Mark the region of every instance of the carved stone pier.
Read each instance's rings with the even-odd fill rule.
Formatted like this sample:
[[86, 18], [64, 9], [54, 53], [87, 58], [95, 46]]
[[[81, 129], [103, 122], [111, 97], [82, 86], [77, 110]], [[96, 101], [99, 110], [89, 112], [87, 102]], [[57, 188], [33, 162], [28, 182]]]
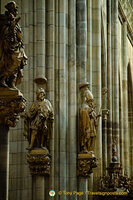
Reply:
[[0, 197], [4, 200], [8, 200], [8, 182], [9, 158], [9, 127], [15, 127], [19, 119], [19, 117], [20, 113], [24, 111], [25, 107], [26, 101], [20, 91], [16, 90], [12, 90], [8, 88], [0, 88], [0, 153]]
[[[28, 112], [24, 114], [25, 122], [25, 134], [24, 134], [27, 139], [29, 143], [29, 147], [26, 149], [29, 150], [27, 154], [27, 159], [32, 177], [33, 183], [33, 200], [43, 200], [46, 198], [45, 185], [46, 177], [50, 175], [51, 167], [51, 156], [49, 152], [50, 146], [50, 142], [52, 131], [52, 126], [54, 118], [54, 113], [53, 108], [49, 100], [45, 98], [46, 93], [44, 88], [47, 81], [47, 80], [44, 76], [34, 79], [34, 81], [37, 85], [37, 89], [36, 93], [37, 95], [36, 100], [31, 106]], [[47, 180], [47, 184], [48, 186], [48, 182]]]

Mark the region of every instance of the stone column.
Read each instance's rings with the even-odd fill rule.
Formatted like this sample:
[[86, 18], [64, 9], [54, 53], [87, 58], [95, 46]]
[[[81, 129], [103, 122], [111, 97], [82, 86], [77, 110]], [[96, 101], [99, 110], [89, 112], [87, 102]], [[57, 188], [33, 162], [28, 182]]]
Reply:
[[[89, 83], [89, 87], [92, 92], [92, 0], [87, 0], [87, 14], [88, 12], [87, 21], [87, 79]], [[89, 178], [88, 183], [88, 191], [93, 191], [93, 173], [92, 173]], [[93, 198], [89, 197], [89, 200]]]
[[[56, 28], [55, 24], [56, 22], [55, 18], [56, 14], [55, 9], [55, 5], [56, 5], [55, 1], [46, 1], [46, 75], [48, 79], [47, 90], [47, 96], [50, 100], [54, 108], [55, 102], [55, 94], [54, 90], [55, 86], [55, 48], [56, 44], [55, 43], [55, 33]], [[55, 181], [55, 168], [54, 164], [55, 158], [55, 151], [56, 145], [54, 144], [55, 140], [55, 128], [53, 123], [53, 128], [52, 132], [53, 132], [50, 142], [50, 150], [52, 158], [51, 159], [51, 170], [49, 180], [49, 184], [50, 185], [46, 184], [46, 194], [49, 195], [49, 191], [51, 190], [55, 190], [54, 179]], [[48, 198], [49, 199], [48, 195], [46, 198]]]
[[[52, 105], [49, 100], [45, 98], [46, 93], [44, 88], [46, 88], [47, 79], [44, 76], [34, 79], [34, 81], [37, 85], [36, 97], [36, 101], [31, 105], [28, 112], [24, 114], [25, 133], [25, 137], [27, 138], [29, 144], [27, 156], [27, 161], [29, 164], [30, 171], [32, 176], [33, 183], [32, 187], [33, 193], [33, 200], [42, 200], [47, 199], [49, 198], [48, 194], [49, 184], [51, 183], [51, 179], [50, 182], [48, 178], [52, 171], [51, 166], [51, 154], [48, 152], [52, 149], [50, 147], [53, 133], [52, 128], [54, 118], [54, 114]], [[47, 184], [45, 186], [45, 182], [46, 180]]]
[[[85, 82], [86, 80], [87, 68], [86, 64], [87, 66], [87, 1], [85, 0], [77, 0], [76, 3], [77, 10], [76, 11], [76, 17], [77, 21], [76, 32], [76, 42], [77, 46], [76, 50], [77, 56], [76, 54], [77, 60], [77, 83]], [[80, 179], [78, 176], [78, 191], [80, 192], [84, 192], [88, 191], [88, 182], [87, 178], [80, 177]], [[85, 200], [89, 199], [88, 198], [88, 196], [87, 196], [83, 198], [85, 198]], [[81, 196], [80, 195], [79, 200], [83, 197]], [[79, 110], [78, 106], [77, 109]], [[79, 97], [78, 100], [79, 102]], [[79, 127], [78, 128], [79, 130]]]
[[58, 192], [60, 190], [59, 185], [59, 171], [60, 167], [59, 160], [59, 128], [59, 68], [58, 70], [59, 64], [59, 58], [58, 60], [59, 54], [59, 50], [58, 46], [59, 40], [59, 32], [58, 28], [59, 24], [59, 14], [58, 16], [59, 8], [59, 4], [58, 0], [56, 1], [55, 2], [55, 42], [56, 40], [55, 45], [55, 73], [54, 71], [55, 79], [55, 83], [54, 81], [55, 86], [54, 90], [55, 94], [55, 126], [55, 133], [56, 133], [54, 137], [55, 141], [54, 142], [55, 146], [54, 153], [55, 151], [54, 157], [55, 161], [54, 162], [54, 166], [55, 170], [54, 173], [55, 175], [54, 186], [56, 193], [55, 199], [57, 200], [59, 199]]
[[111, 0], [108, 0], [107, 3], [107, 9], [108, 7], [107, 12], [107, 86], [108, 90], [107, 97], [107, 108], [109, 109], [109, 113], [107, 122], [107, 126], [108, 130], [107, 137], [107, 155], [108, 167], [110, 163], [112, 158], [112, 70], [111, 53]]
[[104, 16], [104, 11], [102, 11], [101, 24], [101, 36], [102, 40], [101, 41], [101, 65], [102, 83], [102, 99], [101, 103], [102, 115], [102, 150], [103, 168], [103, 173], [105, 176], [107, 165], [107, 111], [108, 113], [107, 106], [107, 44], [106, 40], [105, 27], [104, 22], [105, 24], [106, 20]]
[[19, 113], [23, 112], [25, 108], [25, 100], [22, 95], [18, 90], [12, 90], [5, 88], [0, 88], [0, 132], [0, 189], [0, 198], [2, 198], [4, 200], [8, 200], [8, 186], [9, 176], [8, 177], [9, 166], [9, 127], [15, 127], [17, 122], [19, 119]]
[[113, 98], [113, 102], [112, 112], [113, 119], [112, 119], [113, 137], [113, 143], [117, 144], [116, 145], [117, 151], [117, 162], [120, 162], [120, 153], [119, 136], [119, 76], [118, 59], [118, 0], [114, 0], [110, 1], [112, 2], [112, 54], [113, 52], [112, 59], [112, 69], [113, 71], [112, 76], [112, 80]]
[[81, 82], [86, 81], [86, 75], [87, 69], [86, 71], [87, 59], [87, 1], [85, 0], [77, 0], [76, 3], [77, 9], [76, 13], [77, 17], [77, 24], [76, 29], [77, 27], [77, 36], [76, 34], [77, 40], [76, 39], [77, 46], [77, 79], [78, 83]]
[[123, 39], [122, 42], [122, 51], [123, 49], [122, 56], [122, 74], [122, 89], [123, 111], [123, 118], [122, 125], [123, 123], [124, 140], [124, 166], [125, 170], [125, 172], [126, 170], [128, 177], [130, 173], [129, 164], [129, 150], [130, 152], [129, 145], [129, 139], [128, 122], [128, 94], [127, 71], [127, 22], [125, 22], [123, 23], [122, 32]]
[[33, 200], [44, 200], [45, 198], [45, 186], [46, 186], [44, 177], [42, 176], [34, 176], [32, 177], [33, 183]]
[[78, 184], [79, 192], [81, 192], [81, 195], [78, 195], [78, 200], [82, 200], [83, 199], [88, 200], [89, 199], [88, 196], [88, 192], [87, 194], [88, 188], [88, 180], [89, 179], [80, 177], [79, 179], [78, 177]]
[[8, 200], [8, 190], [9, 174], [9, 135], [8, 130], [9, 132], [9, 127], [7, 125], [1, 124], [0, 125], [0, 199], [7, 200]]
[[[51, 158], [47, 150], [48, 149], [41, 149], [37, 148], [39, 149], [34, 149], [30, 151], [27, 155], [27, 161], [29, 164], [30, 171], [32, 176], [32, 186], [33, 196], [33, 200], [43, 200], [47, 199], [46, 195], [47, 195], [46, 191], [46, 187], [48, 186], [48, 181], [46, 181], [46, 176], [48, 176], [50, 173], [50, 162], [51, 164], [50, 158]], [[47, 184], [46, 186], [45, 181]]]
[[129, 61], [128, 66], [128, 127], [130, 135], [130, 149], [131, 147], [130, 152], [130, 160], [131, 172], [131, 176], [133, 176], [133, 166], [132, 168], [133, 164], [133, 137], [132, 133], [133, 127], [133, 109], [132, 105], [133, 93], [133, 87], [132, 82], [133, 80], [131, 72], [131, 65]]
[[[101, 109], [101, 91], [102, 87], [101, 82], [101, 1], [97, 0], [93, 0], [92, 3], [92, 19], [93, 23], [92, 30], [92, 92], [94, 96], [96, 107], [96, 111], [98, 114]], [[96, 143], [96, 150], [95, 154], [98, 160], [98, 168], [94, 171], [93, 176], [94, 174], [94, 190], [97, 190], [98, 184], [98, 177], [102, 175], [102, 130], [101, 125], [102, 127], [101, 119], [99, 119], [99, 123], [97, 132]]]
[[68, 191], [72, 192], [73, 191], [77, 191], [77, 179], [76, 168], [77, 148], [77, 133], [76, 129], [77, 107], [76, 86], [76, 10], [75, 3], [76, 5], [76, 0], [70, 0], [72, 1], [68, 1], [68, 11], [70, 22], [69, 20], [68, 39], [68, 49], [69, 53], [68, 58], [68, 106], [69, 104], [68, 111], [68, 117], [69, 115], [68, 124], [69, 122], [68, 129], [68, 141], [67, 139], [68, 146], [68, 150], [67, 148], [68, 153], [68, 157], [69, 161], [68, 160], [69, 170], [69, 182]]
[[91, 92], [92, 90], [92, 0], [87, 0], [87, 12], [88, 10], [87, 14], [88, 12], [87, 21], [87, 79], [90, 85], [90, 87], [89, 85]]
[[45, 26], [46, 22], [45, 24], [45, 0], [36, 0], [36, 56], [37, 54], [36, 61], [36, 75], [37, 77], [43, 75], [45, 76], [45, 69], [46, 71], [45, 60], [45, 31], [46, 31]]
[[[67, 59], [68, 51], [67, 46], [68, 48], [68, 26], [67, 22], [68, 6], [68, 1], [62, 0], [64, 1], [60, 0], [58, 2], [58, 22], [58, 37], [59, 39], [57, 44], [58, 52], [58, 75], [59, 83], [58, 81], [59, 93], [59, 128], [57, 131], [59, 135], [59, 139], [58, 143], [59, 147], [59, 156], [60, 156], [58, 161], [59, 163], [59, 190], [62, 191], [67, 191], [67, 169], [68, 165], [67, 160], [67, 148], [66, 144], [67, 136], [67, 120], [68, 122], [67, 115], [67, 99], [68, 95], [67, 90], [68, 87], [67, 82], [68, 64]], [[66, 195], [61, 195], [59, 200], [64, 200], [67, 198]]]

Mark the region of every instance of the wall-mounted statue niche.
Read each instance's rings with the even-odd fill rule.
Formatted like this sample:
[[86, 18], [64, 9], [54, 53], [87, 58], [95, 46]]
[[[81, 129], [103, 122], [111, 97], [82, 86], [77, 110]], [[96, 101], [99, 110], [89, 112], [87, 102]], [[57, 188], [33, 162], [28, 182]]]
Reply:
[[[53, 107], [52, 106], [49, 100], [45, 98], [46, 92], [45, 94], [45, 89], [42, 87], [37, 87], [36, 96], [36, 101], [34, 102], [33, 103], [29, 109], [29, 111], [24, 115], [25, 121], [25, 136], [27, 139], [29, 143], [29, 147], [26, 149], [29, 150], [27, 160], [30, 166], [31, 172], [33, 174], [42, 175], [49, 174], [50, 172], [50, 157], [49, 150], [50, 140], [52, 132], [52, 128], [54, 117]], [[39, 86], [45, 84], [47, 82], [46, 78], [38, 78], [34, 80]]]
[[19, 113], [23, 111], [25, 107], [25, 99], [24, 99], [22, 94], [15, 86], [22, 82], [21, 81], [23, 76], [23, 69], [27, 62], [27, 57], [25, 53], [24, 48], [21, 28], [19, 24], [20, 17], [17, 17], [18, 13], [18, 7], [14, 1], [11, 1], [4, 6], [6, 10], [4, 14], [0, 14], [0, 112], [2, 113], [0, 117], [0, 122], [1, 124], [5, 124], [9, 126], [15, 126], [17, 121], [19, 117], [18, 118]]
[[95, 107], [93, 95], [89, 89], [89, 83], [87, 82], [79, 85], [81, 101], [79, 112], [80, 131], [79, 131], [80, 151], [78, 155], [78, 175], [87, 177], [91, 172], [92, 174], [92, 168], [93, 168], [97, 167], [96, 160], [97, 160], [94, 154], [96, 137], [98, 124], [99, 118], [102, 115], [98, 114], [98, 116], [95, 111]]

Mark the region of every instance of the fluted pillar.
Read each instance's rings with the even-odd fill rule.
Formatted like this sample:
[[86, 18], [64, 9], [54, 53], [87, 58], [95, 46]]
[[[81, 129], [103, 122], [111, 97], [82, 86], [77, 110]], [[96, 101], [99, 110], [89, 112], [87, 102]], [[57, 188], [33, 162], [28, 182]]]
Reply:
[[132, 104], [133, 94], [133, 84], [132, 86], [133, 77], [131, 71], [131, 65], [129, 61], [128, 66], [128, 125], [130, 137], [130, 162], [131, 172], [131, 176], [133, 176], [133, 166], [132, 168], [133, 164], [133, 137], [132, 133], [133, 127], [133, 108]]
[[102, 109], [102, 150], [103, 166], [103, 172], [104, 176], [106, 174], [107, 162], [107, 115], [105, 111], [107, 111], [104, 109], [107, 109], [107, 91], [106, 93], [107, 87], [107, 50], [106, 52], [107, 47], [106, 38], [105, 29], [105, 25], [104, 25], [106, 21], [104, 20], [106, 20], [104, 16], [104, 11], [102, 11], [101, 28], [102, 29], [101, 34], [102, 32], [101, 38], [102, 36], [101, 45], [101, 58], [102, 72], [101, 70], [102, 76], [102, 103], [101, 101], [102, 107], [101, 105]]
[[46, 8], [45, 4], [45, 0], [36, 0], [36, 76], [44, 75], [45, 76], [46, 67], [45, 64], [45, 54], [46, 56], [45, 49], [45, 30], [46, 32], [45, 26], [46, 22], [45, 21], [45, 12]]
[[45, 182], [44, 177], [40, 176], [36, 176], [32, 178], [33, 182], [33, 195], [32, 199], [35, 200], [44, 200], [45, 198], [44, 194], [45, 196]]
[[76, 34], [77, 40], [76, 39], [77, 46], [77, 79], [78, 83], [87, 81], [86, 80], [86, 75], [87, 55], [87, 1], [85, 0], [77, 0], [76, 3], [77, 9], [76, 13], [77, 25], [77, 36]]
[[[55, 1], [46, 1], [46, 76], [48, 80], [47, 87], [47, 96], [50, 101], [51, 102], [53, 107], [55, 107], [55, 94], [54, 92], [55, 76], [54, 72], [55, 68]], [[55, 128], [53, 123], [53, 128], [50, 143], [50, 153], [52, 157], [51, 158], [51, 170], [49, 180], [46, 181], [49, 181], [49, 185], [46, 185], [46, 189], [47, 199], [49, 199], [49, 194], [48, 194], [50, 190], [55, 190], [54, 183], [55, 175], [54, 171], [55, 167], [54, 168], [55, 154], [55, 146], [54, 142], [55, 138], [54, 132]]]
[[[87, 14], [88, 12], [87, 21], [87, 80], [89, 83], [89, 87], [91, 92], [92, 90], [92, 0], [87, 0], [87, 7], [88, 11]], [[93, 191], [93, 174], [94, 173], [90, 174], [90, 176], [88, 180], [88, 189], [89, 191]], [[91, 198], [93, 197], [89, 197], [89, 200], [93, 199]]]
[[[92, 92], [94, 96], [94, 101], [96, 105], [96, 112], [99, 113], [101, 106], [101, 86], [102, 88], [101, 81], [101, 1], [97, 0], [93, 0], [92, 3], [92, 19], [94, 26], [92, 26]], [[94, 190], [96, 190], [98, 186], [98, 178], [101, 174], [102, 176], [102, 137], [101, 118], [99, 118], [98, 130], [97, 131], [96, 142], [95, 155], [98, 160], [98, 167], [95, 169], [94, 174]]]
[[[54, 102], [56, 106], [55, 107], [55, 124], [54, 129], [55, 127], [54, 138], [55, 149], [54, 164], [54, 169], [55, 167], [54, 174], [55, 174], [54, 187], [54, 188], [57, 193], [60, 189], [60, 175], [59, 168], [60, 170], [59, 156], [60, 158], [59, 151], [60, 147], [59, 146], [60, 143], [59, 139], [60, 135], [59, 130], [59, 69], [58, 71], [59, 63], [59, 58], [58, 60], [59, 54], [59, 50], [58, 46], [59, 40], [59, 28], [58, 30], [59, 22], [59, 14], [58, 16], [59, 8], [59, 2], [57, 1], [55, 1], [55, 46], [55, 73], [54, 71], [55, 77], [55, 87], [54, 91], [55, 95], [55, 100]], [[58, 193], [55, 198], [57, 200], [59, 199]]]
[[107, 154], [108, 154], [107, 158], [108, 162], [108, 166], [111, 161], [112, 157], [112, 69], [111, 52], [111, 0], [108, 0], [107, 3], [108, 12], [107, 13], [107, 86], [108, 90], [107, 95], [107, 108], [109, 109], [109, 113], [107, 123], [107, 129], [108, 127], [107, 136]]
[[69, 25], [68, 30], [68, 49], [69, 53], [68, 58], [68, 95], [69, 93], [68, 102], [68, 106], [69, 104], [68, 111], [68, 117], [69, 115], [68, 124], [69, 122], [68, 129], [68, 141], [67, 139], [68, 145], [68, 150], [67, 148], [68, 156], [69, 174], [68, 191], [77, 191], [77, 179], [76, 168], [77, 148], [77, 138], [76, 125], [77, 111], [77, 107], [76, 84], [76, 10], [75, 3], [76, 5], [76, 0], [70, 0], [72, 1], [68, 1], [68, 13], [70, 17]]
[[123, 63], [122, 68], [122, 89], [123, 105], [123, 123], [124, 139], [124, 168], [128, 175], [130, 174], [129, 163], [129, 139], [128, 122], [128, 95], [127, 78], [127, 22], [124, 22], [123, 25], [122, 30], [123, 40], [122, 45], [123, 49], [122, 56]]
[[[77, 56], [77, 84], [82, 83], [86, 81], [87, 67], [87, 1], [85, 0], [77, 0], [76, 3], [77, 10], [76, 11], [76, 17], [77, 21], [76, 32], [76, 39], [77, 49], [76, 47], [77, 52], [75, 53], [77, 53], [76, 58]], [[88, 191], [88, 181], [86, 178], [78, 177], [78, 191], [80, 192], [84, 192]], [[89, 199], [88, 198], [88, 196], [84, 196], [85, 200]], [[82, 196], [80, 196], [79, 195], [78, 200], [82, 199]], [[78, 107], [77, 109], [79, 109]], [[79, 130], [79, 127], [78, 128]], [[79, 139], [79, 136], [78, 137]]]
[[[59, 135], [59, 157], [60, 155], [59, 162], [59, 170], [60, 168], [59, 175], [59, 179], [60, 177], [59, 184], [59, 190], [62, 191], [64, 190], [67, 191], [67, 159], [66, 155], [67, 155], [66, 151], [67, 151], [66, 147], [67, 131], [67, 84], [67, 77], [68, 65], [67, 58], [68, 48], [67, 50], [68, 42], [68, 35], [67, 18], [68, 6], [68, 2], [66, 1], [59, 0], [58, 9], [59, 7], [58, 14], [59, 20], [58, 29], [60, 37], [59, 38], [57, 46], [59, 50], [58, 59], [58, 63], [59, 83], [59, 131], [58, 129]], [[66, 195], [61, 195], [60, 198], [60, 200], [64, 200], [67, 198]]]
[[[33, 71], [34, 77], [45, 76], [46, 71], [45, 56], [46, 56], [45, 49], [46, 48], [45, 41], [45, 17], [46, 11], [45, 0], [35, 0], [33, 4], [34, 8], [34, 23], [35, 27], [33, 31], [34, 43], [35, 41], [34, 46], [33, 53], [35, 54], [34, 61], [34, 73]], [[45, 198], [46, 187], [45, 186], [45, 179], [47, 179], [43, 176], [40, 176], [38, 175], [32, 178], [32, 180], [33, 200], [44, 200]]]
[[113, 137], [113, 143], [115, 143], [117, 150], [117, 154], [118, 160], [116, 161], [120, 162], [120, 153], [119, 136], [119, 76], [118, 59], [118, 0], [113, 0], [111, 1], [112, 3], [112, 54], [113, 52], [112, 59], [112, 69], [113, 71], [112, 76], [112, 80], [113, 98], [113, 102], [112, 113], [113, 119], [112, 119]]
[[91, 87], [89, 87], [92, 92], [92, 0], [87, 0], [87, 6], [88, 10], [87, 14], [88, 12], [87, 21], [87, 81], [89, 82], [90, 86]]

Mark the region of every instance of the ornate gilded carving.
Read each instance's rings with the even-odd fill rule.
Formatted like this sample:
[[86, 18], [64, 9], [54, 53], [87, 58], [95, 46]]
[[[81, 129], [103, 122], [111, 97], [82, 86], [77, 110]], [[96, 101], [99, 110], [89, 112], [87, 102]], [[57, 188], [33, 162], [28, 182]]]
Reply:
[[9, 91], [11, 92], [4, 90], [5, 91], [0, 90], [0, 124], [5, 124], [12, 127], [15, 127], [17, 122], [18, 122], [20, 113], [24, 111], [25, 109], [26, 104], [26, 100], [23, 97], [21, 93], [17, 90]]
[[100, 180], [100, 190], [103, 191], [121, 191], [130, 193], [131, 191], [131, 189], [132, 179], [128, 178], [129, 177], [125, 174], [123, 177], [122, 172], [122, 168], [120, 164], [116, 162], [112, 162], [107, 169], [108, 171], [108, 175], [106, 176], [101, 177]]
[[27, 154], [27, 161], [29, 164], [30, 171], [32, 175], [38, 175], [42, 176], [51, 174], [50, 173], [50, 170], [51, 158], [50, 154], [49, 154], [47, 149], [39, 149], [37, 150], [31, 150], [30, 153]]
[[125, 172], [124, 176], [122, 173], [122, 167], [120, 163], [116, 161], [118, 160], [117, 149], [118, 138], [116, 137], [113, 138], [112, 151], [112, 161], [107, 169], [108, 173], [108, 175], [106, 176], [100, 177], [100, 185], [99, 187], [100, 191], [111, 192], [109, 191], [114, 192], [116, 191], [121, 192], [127, 192], [129, 196], [133, 194], [133, 188], [132, 190], [133, 183], [133, 179], [128, 177]]
[[22, 37], [22, 32], [19, 23], [20, 17], [17, 18], [18, 12], [18, 7], [14, 1], [11, 1], [5, 5], [6, 10], [5, 13], [0, 15], [0, 86], [5, 88], [16, 88], [16, 85], [20, 83], [23, 76], [23, 69], [26, 64], [27, 58], [27, 57], [24, 51], [24, 47]]
[[94, 151], [96, 135], [98, 123], [98, 120], [101, 115], [99, 114], [97, 115], [95, 111], [94, 99], [92, 94], [88, 87], [88, 83], [82, 83], [84, 84], [80, 84], [81, 101], [80, 112], [79, 111], [80, 118], [80, 152], [83, 153], [89, 153], [90, 151]]
[[97, 160], [93, 153], [91, 152], [87, 154], [78, 154], [77, 174], [78, 176], [87, 177], [85, 178], [89, 177], [92, 172], [93, 172], [92, 169], [97, 167]]

